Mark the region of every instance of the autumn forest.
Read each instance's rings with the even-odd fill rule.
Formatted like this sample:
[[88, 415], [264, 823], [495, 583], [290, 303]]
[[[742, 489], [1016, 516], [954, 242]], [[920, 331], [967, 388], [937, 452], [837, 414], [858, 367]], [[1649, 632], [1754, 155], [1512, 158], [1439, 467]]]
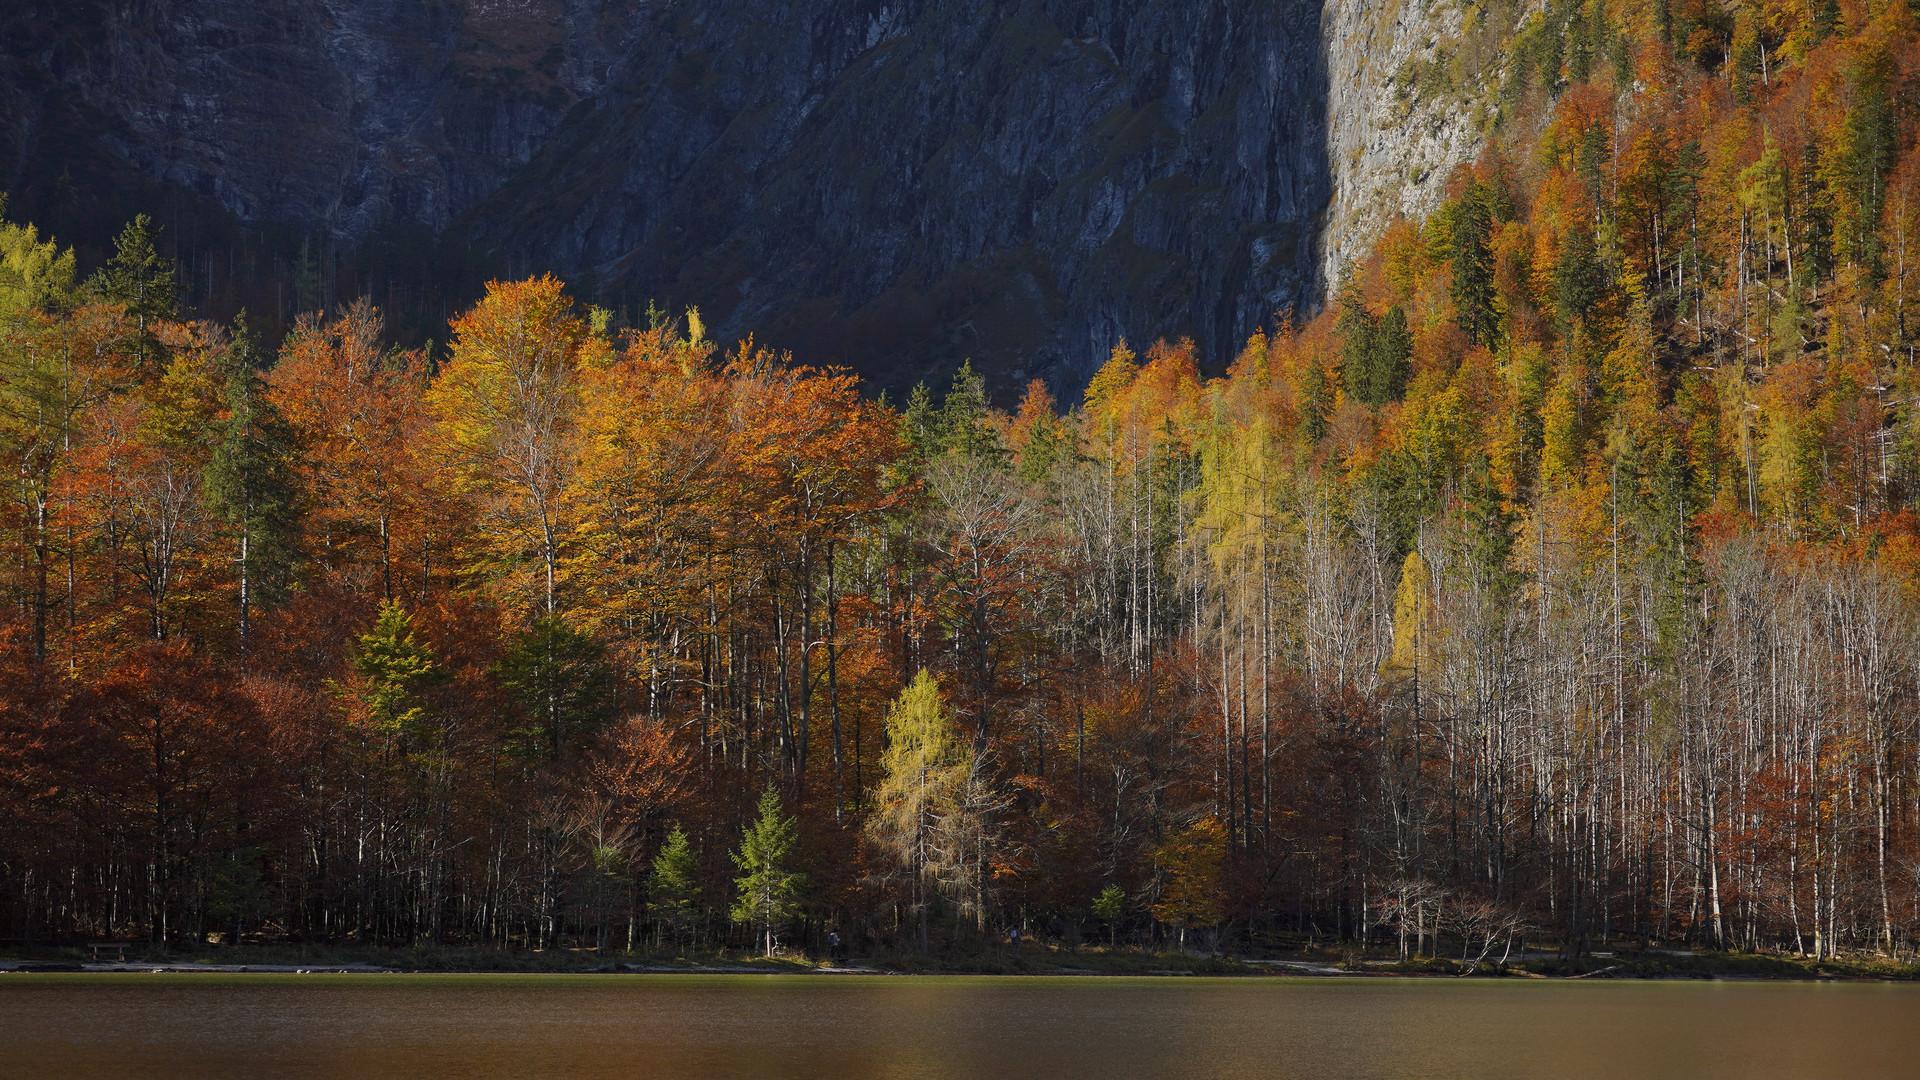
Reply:
[[990, 939], [1244, 949], [1302, 940], [1494, 959], [1527, 940], [1577, 952], [1625, 942], [1814, 956], [1912, 952], [1920, 925], [1920, 35], [1906, 3], [1551, 0], [1506, 44], [1487, 146], [1425, 220], [1396, 220], [1317, 312], [1280, 312], [1233, 357], [1199, 356], [1191, 342], [1120, 342], [1083, 390], [1033, 384], [1006, 410], [970, 368], [896, 401], [752, 343], [713, 343], [696, 310], [650, 313], [629, 327], [548, 276], [492, 283], [434, 347], [400, 349], [369, 299], [303, 315], [281, 341], [188, 311], [158, 229], [137, 219], [98, 269], [23, 222], [0, 228], [0, 937], [12, 940], [280, 941], [513, 948], [824, 950], [940, 951]]

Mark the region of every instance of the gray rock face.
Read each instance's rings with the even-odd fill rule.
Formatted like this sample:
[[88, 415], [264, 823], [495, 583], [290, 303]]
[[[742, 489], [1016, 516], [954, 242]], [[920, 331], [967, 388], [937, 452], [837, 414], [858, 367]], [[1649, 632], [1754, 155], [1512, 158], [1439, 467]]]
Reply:
[[1368, 174], [1331, 159], [1328, 70], [1320, 6], [1309, 0], [98, 0], [30, 1], [0, 25], [0, 177], [49, 145], [35, 123], [62, 94], [100, 118], [95, 142], [149, 178], [185, 185], [250, 220], [319, 224], [349, 243], [400, 220], [493, 247], [515, 273], [551, 268], [611, 304], [699, 305], [721, 341], [751, 333], [812, 363], [845, 363], [889, 386], [938, 376], [969, 356], [1004, 390], [1037, 376], [1068, 389], [1084, 380], [1118, 338], [1194, 337], [1209, 363], [1229, 359], [1247, 334], [1285, 308], [1316, 306], [1324, 283], [1325, 221], [1337, 185], [1346, 204]]
[[[1396, 215], [1417, 221], [1439, 205], [1454, 167], [1474, 157], [1487, 110], [1494, 105], [1501, 70], [1476, 71], [1443, 94], [1423, 93], [1409, 83], [1419, 65], [1453, 66], [1446, 63], [1461, 46], [1467, 20], [1457, 0], [1335, 0], [1327, 5], [1323, 31], [1329, 76], [1328, 151], [1333, 190], [1320, 245], [1322, 282], [1334, 288], [1347, 265], [1365, 257], [1366, 250]], [[1519, 4], [1516, 25], [1534, 5]]]

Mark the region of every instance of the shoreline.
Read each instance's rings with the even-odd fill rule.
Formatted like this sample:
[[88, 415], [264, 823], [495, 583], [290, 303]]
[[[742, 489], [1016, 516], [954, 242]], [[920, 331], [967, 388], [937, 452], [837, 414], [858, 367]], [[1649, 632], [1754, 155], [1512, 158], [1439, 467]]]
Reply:
[[1534, 967], [1560, 968], [1557, 959], [1467, 971], [1446, 970], [1432, 964], [1411, 968], [1380, 961], [1357, 969], [1305, 960], [1142, 956], [1139, 966], [1025, 965], [1013, 970], [1003, 965], [980, 964], [917, 970], [893, 963], [857, 960], [841, 964], [819, 964], [788, 960], [680, 964], [624, 961], [590, 966], [533, 968], [495, 963], [382, 964], [320, 960], [290, 963], [167, 959], [158, 961], [97, 962], [54, 959], [0, 959], [0, 975], [306, 975], [498, 975], [533, 976], [642, 975], [728, 976], [1125, 978], [1382, 979], [1505, 981], [1768, 982], [1920, 982], [1920, 969], [1913, 965], [1838, 965], [1830, 968], [1782, 958], [1675, 955], [1690, 962], [1683, 965], [1634, 961], [1543, 971]]

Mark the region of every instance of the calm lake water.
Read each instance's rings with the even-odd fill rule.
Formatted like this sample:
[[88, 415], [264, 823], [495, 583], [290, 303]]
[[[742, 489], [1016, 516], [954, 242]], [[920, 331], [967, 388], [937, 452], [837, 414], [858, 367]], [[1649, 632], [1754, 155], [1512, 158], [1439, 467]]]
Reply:
[[1909, 1078], [1920, 1076], [1920, 986], [1868, 984], [1494, 982], [1438, 980], [592, 976], [206, 975], [0, 976], [0, 1078], [219, 1080], [226, 1078], [623, 1078], [889, 1078], [1437, 1078]]

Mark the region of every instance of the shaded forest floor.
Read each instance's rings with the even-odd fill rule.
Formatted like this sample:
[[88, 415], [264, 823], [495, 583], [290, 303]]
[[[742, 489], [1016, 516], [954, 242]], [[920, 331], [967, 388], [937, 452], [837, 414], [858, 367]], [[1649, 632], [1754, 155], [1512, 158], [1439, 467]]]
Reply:
[[362, 972], [578, 974], [600, 973], [1242, 976], [1451, 977], [1562, 979], [1821, 979], [1920, 980], [1920, 963], [1870, 955], [1816, 961], [1792, 956], [1651, 949], [1633, 953], [1598, 952], [1573, 958], [1533, 950], [1513, 957], [1508, 964], [1466, 964], [1444, 957], [1399, 962], [1393, 955], [1361, 955], [1335, 950], [1302, 950], [1268, 956], [1231, 956], [1124, 948], [1067, 948], [1031, 943], [1018, 947], [992, 946], [927, 955], [887, 953], [842, 958], [810, 957], [795, 953], [770, 957], [739, 951], [664, 953], [615, 952], [603, 955], [588, 949], [509, 950], [456, 946], [401, 948], [343, 945], [253, 944], [185, 949], [130, 942], [123, 962], [96, 956], [86, 947], [28, 946], [0, 950], [0, 972], [65, 971]]

